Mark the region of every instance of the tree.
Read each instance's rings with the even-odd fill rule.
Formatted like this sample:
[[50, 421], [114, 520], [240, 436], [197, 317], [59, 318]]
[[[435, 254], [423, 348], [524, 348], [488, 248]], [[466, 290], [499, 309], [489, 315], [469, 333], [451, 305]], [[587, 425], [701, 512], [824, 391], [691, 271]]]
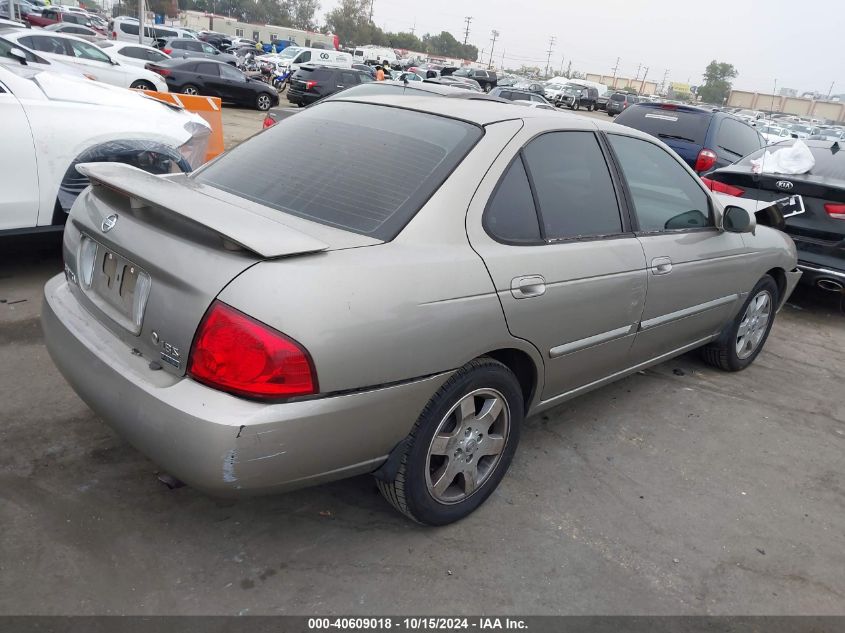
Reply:
[[373, 26], [369, 19], [369, 11], [370, 5], [369, 0], [341, 0], [340, 4], [326, 15], [326, 23], [327, 29], [337, 35], [342, 43], [346, 45], [352, 45], [370, 43], [368, 38], [371, 34]]
[[472, 61], [476, 61], [478, 56], [478, 49], [473, 45], [464, 45], [460, 42], [449, 32], [443, 31], [438, 35], [427, 34], [423, 36], [422, 43], [426, 52], [431, 54], [457, 58], [468, 59]]
[[400, 49], [422, 52], [424, 48], [423, 42], [415, 34], [404, 32], [393, 33], [389, 32], [385, 34], [389, 41], [389, 45], [395, 48]]
[[319, 6], [318, 0], [286, 0], [283, 4], [287, 14], [290, 16], [290, 25], [298, 29], [314, 31], [317, 27], [315, 20], [315, 14]]
[[727, 97], [731, 89], [731, 80], [737, 77], [738, 73], [732, 64], [724, 63], [720, 63], [714, 60], [707, 67], [704, 74], [704, 84], [698, 88], [697, 94], [703, 102], [721, 105]]

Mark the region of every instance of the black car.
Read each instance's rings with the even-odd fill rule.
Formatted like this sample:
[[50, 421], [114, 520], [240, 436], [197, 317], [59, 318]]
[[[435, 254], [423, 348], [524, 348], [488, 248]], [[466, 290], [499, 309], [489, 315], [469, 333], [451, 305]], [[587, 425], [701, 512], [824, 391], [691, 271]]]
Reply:
[[279, 103], [278, 92], [269, 85], [259, 80], [248, 77], [241, 71], [224, 62], [191, 58], [187, 59], [173, 59], [160, 62], [146, 64], [146, 68], [161, 75], [165, 80], [170, 91], [178, 93], [219, 97], [223, 101], [251, 107], [264, 111]]
[[590, 111], [596, 110], [599, 96], [597, 88], [575, 84], [570, 84], [580, 91], [577, 102], [577, 106], [573, 109], [579, 109], [582, 107]]
[[616, 118], [615, 122], [650, 134], [660, 139], [670, 147], [699, 174], [731, 164], [766, 145], [765, 141], [753, 126], [729, 114], [693, 106], [650, 102], [637, 104], [627, 108]]
[[485, 92], [489, 92], [498, 85], [498, 80], [495, 71], [491, 71], [479, 69], [466, 68], [462, 68], [451, 74], [456, 77], [462, 77], [475, 80]]
[[607, 104], [613, 92], [612, 90], [608, 90], [602, 94], [597, 96], [595, 108], [597, 110], [606, 110]]
[[[815, 164], [807, 174], [788, 175], [753, 172], [751, 161], [760, 158], [766, 150], [773, 152], [796, 143], [797, 139], [788, 139], [773, 146], [761, 149], [741, 159], [737, 163], [715, 170], [702, 179], [714, 192], [775, 204], [780, 213], [775, 215], [775, 226], [791, 236], [798, 250], [798, 268], [805, 272], [800, 281], [830, 291], [842, 292], [845, 287], [845, 146], [839, 141], [804, 140], [815, 158]], [[783, 225], [777, 225], [782, 217]]]
[[155, 47], [173, 58], [197, 58], [210, 59], [227, 63], [232, 65], [236, 65], [236, 57], [231, 54], [222, 52], [208, 43], [189, 38], [160, 38], [155, 41]]
[[545, 97], [533, 91], [509, 87], [498, 87], [491, 90], [488, 95], [511, 101], [530, 101], [536, 103], [540, 103], [548, 105], [552, 105]]
[[364, 83], [372, 81], [372, 77], [367, 73], [351, 68], [335, 68], [320, 66], [303, 65], [292, 75], [287, 93], [287, 100], [301, 107], [312, 103], [342, 90]]

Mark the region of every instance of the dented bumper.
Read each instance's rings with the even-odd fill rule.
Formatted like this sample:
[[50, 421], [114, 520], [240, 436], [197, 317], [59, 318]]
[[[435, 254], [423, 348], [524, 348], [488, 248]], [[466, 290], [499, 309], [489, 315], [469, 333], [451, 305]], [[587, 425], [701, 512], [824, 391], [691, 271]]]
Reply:
[[111, 332], [89, 315], [73, 296], [62, 274], [46, 283], [42, 322], [47, 347], [56, 365], [80, 397], [121, 436], [172, 475], [201, 490], [221, 496], [278, 492], [368, 472], [378, 467], [393, 447], [407, 435], [427, 402], [448, 377], [448, 373], [391, 386], [356, 393], [281, 404], [266, 404], [245, 400], [214, 390], [185, 377], [149, 369], [149, 360], [135, 354]]

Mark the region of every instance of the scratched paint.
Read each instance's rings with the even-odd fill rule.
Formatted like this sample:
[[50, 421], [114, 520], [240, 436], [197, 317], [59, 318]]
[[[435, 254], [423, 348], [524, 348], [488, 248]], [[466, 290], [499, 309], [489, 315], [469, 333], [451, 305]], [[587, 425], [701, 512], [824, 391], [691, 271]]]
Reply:
[[232, 483], [237, 481], [234, 471], [234, 468], [236, 460], [236, 449], [230, 449], [224, 456], [223, 461], [222, 472], [223, 480], [228, 483]]

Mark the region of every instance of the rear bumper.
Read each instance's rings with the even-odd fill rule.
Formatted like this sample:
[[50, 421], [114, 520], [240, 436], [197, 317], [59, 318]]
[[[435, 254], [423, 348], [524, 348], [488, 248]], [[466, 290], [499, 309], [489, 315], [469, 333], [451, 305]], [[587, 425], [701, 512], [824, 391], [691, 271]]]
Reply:
[[47, 282], [41, 319], [47, 348], [59, 370], [82, 399], [120, 435], [172, 475], [201, 490], [223, 496], [277, 492], [369, 472], [380, 466], [392, 448], [409, 433], [423, 407], [452, 372], [369, 391], [281, 404], [266, 404], [239, 399], [186, 378], [148, 369], [149, 360], [135, 354], [95, 320], [78, 304], [62, 274]]
[[[807, 285], [818, 286], [821, 281], [822, 285], [827, 284], [826, 290], [834, 290], [836, 283], [841, 284], [845, 288], [845, 262], [843, 262], [843, 266], [839, 268], [801, 260], [798, 260], [798, 269], [803, 272], [802, 282]], [[827, 283], [832, 281], [833, 284]]]
[[296, 104], [308, 105], [320, 99], [320, 95], [314, 95], [306, 93], [302, 91], [293, 90], [289, 88], [287, 94], [287, 98], [289, 102]]

